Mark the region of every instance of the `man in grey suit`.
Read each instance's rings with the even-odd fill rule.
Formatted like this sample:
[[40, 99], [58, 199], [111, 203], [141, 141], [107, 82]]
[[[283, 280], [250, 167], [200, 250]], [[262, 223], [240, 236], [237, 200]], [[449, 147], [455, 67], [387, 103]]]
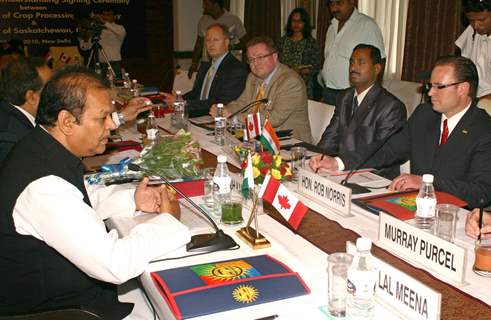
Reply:
[[[352, 87], [343, 91], [337, 96], [335, 113], [330, 123], [323, 134], [318, 146], [322, 149], [324, 154], [335, 156], [340, 170], [344, 170], [345, 166], [342, 159], [345, 153], [356, 150], [361, 152], [360, 162], [377, 147], [381, 141], [402, 127], [406, 120], [406, 109], [403, 103], [381, 86], [377, 81], [379, 74], [383, 70], [380, 50], [376, 46], [361, 44], [355, 47], [350, 58], [349, 79]], [[381, 169], [380, 174], [389, 178], [395, 178], [399, 173], [399, 165], [395, 164]], [[321, 156], [316, 156], [311, 161], [312, 165], [318, 164]]]
[[[302, 78], [294, 71], [279, 62], [277, 49], [273, 41], [267, 37], [257, 37], [250, 40], [247, 44], [247, 57], [251, 70], [246, 81], [246, 86], [239, 98], [229, 103], [224, 109], [224, 115], [229, 116], [239, 111], [245, 106], [253, 101], [265, 98], [269, 99], [270, 103], [251, 106], [250, 110], [245, 110], [244, 113], [259, 111], [262, 116], [267, 116], [273, 127], [278, 130], [293, 129], [293, 137], [309, 143], [312, 139], [308, 115], [306, 88]], [[216, 105], [213, 105], [210, 112], [212, 116], [216, 115]]]

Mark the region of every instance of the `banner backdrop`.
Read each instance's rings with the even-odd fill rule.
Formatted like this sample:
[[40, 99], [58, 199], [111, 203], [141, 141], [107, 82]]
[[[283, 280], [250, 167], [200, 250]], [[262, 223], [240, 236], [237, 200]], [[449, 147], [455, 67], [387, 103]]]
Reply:
[[117, 22], [126, 28], [127, 34], [123, 47], [123, 57], [138, 57], [145, 56], [146, 45], [145, 28], [145, 11], [144, 0], [37, 0], [0, 0], [0, 43], [5, 42], [13, 38], [20, 38], [28, 48], [29, 52], [40, 53], [52, 46], [78, 46], [76, 17], [87, 16], [95, 10], [99, 10], [106, 6], [111, 6], [116, 10]]

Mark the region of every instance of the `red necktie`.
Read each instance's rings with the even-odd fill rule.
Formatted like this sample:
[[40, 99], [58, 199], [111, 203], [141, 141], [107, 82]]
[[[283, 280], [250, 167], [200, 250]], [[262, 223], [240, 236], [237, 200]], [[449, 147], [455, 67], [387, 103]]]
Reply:
[[449, 131], [448, 133], [447, 119], [445, 119], [443, 123], [443, 128], [441, 136], [440, 145], [440, 146], [445, 144], [448, 138]]

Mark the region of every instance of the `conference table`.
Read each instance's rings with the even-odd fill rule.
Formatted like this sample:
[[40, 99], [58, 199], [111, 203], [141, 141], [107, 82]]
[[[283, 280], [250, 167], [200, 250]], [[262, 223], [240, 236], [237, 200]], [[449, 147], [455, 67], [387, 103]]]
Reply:
[[[261, 254], [269, 254], [284, 262], [301, 275], [311, 290], [310, 295], [235, 310], [201, 317], [198, 319], [257, 319], [277, 314], [280, 319], [329, 319], [323, 312], [327, 301], [327, 255], [336, 252], [345, 252], [347, 240], [354, 242], [360, 235], [376, 241], [378, 237], [378, 217], [356, 206], [352, 205], [352, 216], [343, 217], [316, 202], [297, 194], [298, 198], [310, 208], [298, 229], [295, 233], [271, 205], [264, 203], [264, 214], [259, 216], [260, 231], [272, 242], [272, 247], [267, 249], [253, 250], [236, 238], [235, 233], [238, 227], [222, 226], [225, 232], [235, 238], [242, 247], [237, 251], [217, 252], [201, 256], [151, 263], [140, 279], [143, 287], [161, 319], [173, 318], [168, 308], [150, 278], [150, 272], [169, 268], [230, 259]], [[439, 275], [431, 273], [374, 245], [372, 249], [373, 255], [442, 294], [440, 319], [491, 319], [491, 279], [478, 276], [471, 271], [474, 258], [473, 241], [464, 234], [464, 227], [466, 210], [460, 209], [455, 243], [468, 250], [465, 284], [457, 285], [450, 283]], [[228, 152], [214, 143], [209, 131], [190, 124], [189, 129], [202, 146], [202, 156], [206, 167], [214, 167], [216, 163], [216, 155]], [[184, 224], [191, 224], [190, 229], [192, 233], [212, 232], [210, 225], [197, 215], [183, 206], [183, 214]], [[375, 318], [399, 319], [396, 313], [377, 303]], [[137, 139], [141, 136], [133, 127], [127, 126], [120, 129], [123, 136], [128, 139]], [[229, 155], [229, 168], [231, 172], [240, 173], [238, 160]], [[175, 131], [171, 128], [169, 117], [158, 119], [159, 126], [169, 132]], [[129, 225], [113, 220], [111, 225], [124, 234]], [[295, 192], [296, 187], [295, 183], [287, 182], [286, 186]], [[172, 254], [167, 257], [185, 255], [184, 250]], [[245, 221], [248, 214], [245, 209]]]

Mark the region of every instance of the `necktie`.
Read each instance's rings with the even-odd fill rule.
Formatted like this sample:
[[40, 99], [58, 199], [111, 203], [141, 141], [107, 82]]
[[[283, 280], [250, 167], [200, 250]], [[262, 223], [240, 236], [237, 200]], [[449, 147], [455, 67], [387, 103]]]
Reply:
[[447, 123], [447, 119], [445, 119], [443, 123], [443, 128], [440, 141], [440, 146], [444, 145], [446, 142], [448, 138], [449, 132]]
[[351, 119], [353, 118], [356, 111], [358, 107], [358, 101], [357, 96], [354, 96], [352, 106]]
[[208, 94], [209, 88], [211, 85], [214, 72], [215, 68], [213, 64], [212, 64], [209, 69], [206, 76], [205, 80], [203, 84], [200, 100], [204, 100], [208, 98]]
[[[260, 85], [255, 99], [256, 101], [265, 98], [264, 83], [261, 83]], [[261, 104], [262, 103], [258, 103], [253, 106], [252, 113], [256, 113], [259, 111]]]

